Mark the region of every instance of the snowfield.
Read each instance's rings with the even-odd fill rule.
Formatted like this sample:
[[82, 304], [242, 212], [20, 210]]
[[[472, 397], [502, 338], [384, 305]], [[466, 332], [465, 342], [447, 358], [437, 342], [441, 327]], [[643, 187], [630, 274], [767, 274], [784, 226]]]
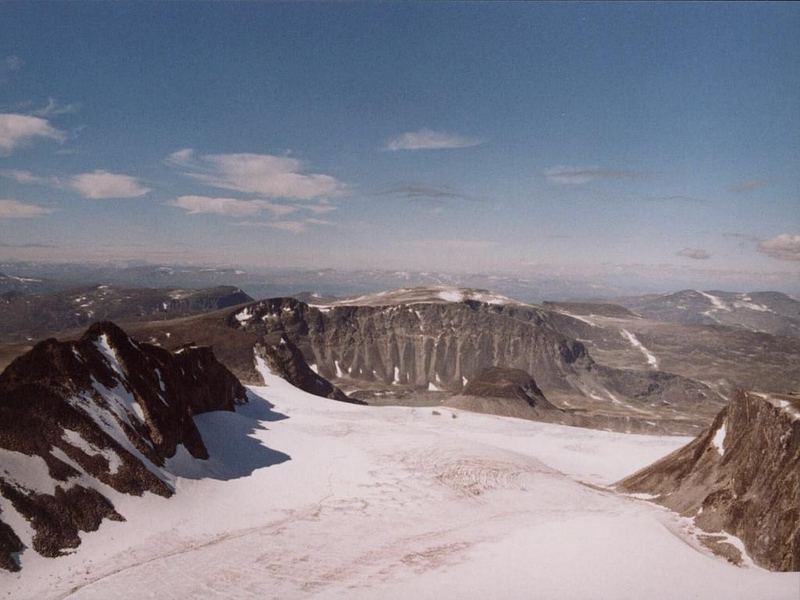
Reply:
[[216, 412], [195, 417], [212, 458], [206, 462], [194, 459], [182, 448], [169, 464], [178, 492], [169, 500], [149, 494], [140, 499], [109, 492], [126, 523], [104, 522], [98, 532], [82, 534], [83, 544], [70, 556], [45, 560], [29, 550], [23, 554], [21, 574], [0, 573], [0, 598], [66, 598], [103, 600], [133, 598], [384, 598], [701, 599], [798, 600], [800, 573], [770, 573], [756, 567], [736, 567], [700, 547], [683, 519], [642, 499], [618, 494], [604, 487], [686, 443], [689, 439], [610, 433], [444, 409], [352, 406], [309, 395], [269, 374], [266, 387], [251, 388], [251, 402], [234, 413]]

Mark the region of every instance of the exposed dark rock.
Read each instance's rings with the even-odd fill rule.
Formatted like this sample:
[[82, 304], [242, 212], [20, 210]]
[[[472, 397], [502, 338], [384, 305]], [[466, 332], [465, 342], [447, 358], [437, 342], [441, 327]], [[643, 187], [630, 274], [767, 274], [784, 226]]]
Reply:
[[549, 403], [530, 374], [519, 369], [508, 369], [500, 367], [490, 367], [482, 371], [466, 385], [462, 393], [467, 396], [475, 396], [493, 398], [505, 398], [522, 400], [532, 407], [555, 409], [553, 405]]
[[738, 392], [728, 406], [721, 411], [709, 428], [686, 446], [620, 482], [618, 486], [621, 490], [657, 495], [656, 501], [688, 517], [693, 517], [696, 524], [710, 533], [727, 532], [740, 537], [752, 559], [761, 566], [778, 571], [800, 571], [800, 397], [785, 395], [760, 395], [749, 392]]
[[15, 559], [15, 555], [21, 552], [24, 548], [23, 544], [11, 527], [0, 519], [0, 569], [4, 569], [10, 571], [17, 571], [21, 568]]
[[39, 475], [57, 484], [52, 495], [27, 484], [28, 473], [0, 473], [0, 491], [21, 515], [30, 520], [35, 531], [34, 549], [50, 557], [80, 542], [76, 532], [96, 530], [103, 518], [120, 518], [109, 501], [97, 491], [74, 483], [72, 478], [89, 476], [123, 493], [140, 495], [147, 491], [166, 497], [173, 492], [163, 467], [165, 459], [174, 455], [180, 443], [196, 458], [209, 457], [192, 416], [209, 410], [233, 410], [237, 403], [246, 402], [246, 391], [232, 373], [217, 361], [209, 348], [190, 346], [174, 354], [158, 346], [136, 342], [110, 321], [93, 325], [80, 340], [74, 342], [44, 341], [13, 361], [0, 376], [0, 450], [42, 459], [47, 472]]

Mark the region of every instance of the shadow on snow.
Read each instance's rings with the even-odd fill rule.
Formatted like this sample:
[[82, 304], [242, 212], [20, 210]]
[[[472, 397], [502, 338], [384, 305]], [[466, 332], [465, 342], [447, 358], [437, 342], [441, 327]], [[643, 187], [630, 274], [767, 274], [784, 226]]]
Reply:
[[222, 480], [231, 480], [251, 475], [255, 470], [279, 464], [292, 459], [289, 455], [272, 449], [263, 444], [258, 433], [268, 429], [263, 423], [280, 421], [290, 417], [273, 410], [274, 406], [264, 398], [248, 391], [248, 403], [237, 407], [236, 412], [218, 411], [196, 415], [195, 421], [209, 454], [209, 460], [197, 460], [187, 454], [178, 455], [170, 461], [169, 470], [177, 476], [192, 479], [208, 478]]

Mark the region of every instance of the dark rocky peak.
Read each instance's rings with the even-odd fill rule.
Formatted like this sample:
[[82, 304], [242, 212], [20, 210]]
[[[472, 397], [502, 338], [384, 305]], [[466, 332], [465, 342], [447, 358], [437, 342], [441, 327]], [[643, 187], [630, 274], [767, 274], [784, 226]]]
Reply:
[[[110, 321], [95, 324], [77, 341], [45, 340], [12, 362], [0, 376], [0, 458], [0, 492], [33, 528], [32, 548], [46, 556], [56, 556], [80, 543], [79, 531], [93, 531], [104, 518], [122, 519], [108, 499], [87, 481], [95, 480], [126, 494], [140, 495], [147, 491], [164, 496], [172, 495], [172, 477], [164, 463], [182, 444], [194, 458], [208, 458], [208, 453], [192, 416], [209, 410], [233, 410], [237, 403], [246, 402], [246, 390], [206, 347], [189, 348], [175, 354], [156, 346], [137, 342]], [[0, 524], [0, 564], [13, 569], [13, 555], [20, 539]]]
[[739, 391], [704, 432], [686, 446], [620, 482], [617, 486], [624, 491], [653, 494], [656, 501], [694, 520], [697, 525], [711, 534], [707, 539], [711, 548], [723, 552], [734, 560], [741, 560], [735, 547], [725, 542], [726, 534], [732, 534], [741, 539], [748, 553], [757, 564], [769, 569], [783, 571], [800, 571], [800, 395], [770, 395]]

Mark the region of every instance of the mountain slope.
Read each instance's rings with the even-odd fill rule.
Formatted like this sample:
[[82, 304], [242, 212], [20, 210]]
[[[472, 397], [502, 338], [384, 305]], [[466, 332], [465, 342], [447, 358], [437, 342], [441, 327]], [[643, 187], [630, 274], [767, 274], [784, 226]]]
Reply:
[[725, 325], [778, 335], [800, 337], [800, 301], [780, 292], [753, 292], [747, 293], [712, 291], [683, 290], [675, 293], [624, 298], [619, 298], [617, 302], [644, 317], [656, 320], [693, 325]]
[[234, 410], [235, 405], [246, 401], [246, 390], [206, 347], [185, 347], [174, 354], [155, 346], [136, 342], [111, 322], [95, 323], [78, 342], [61, 342], [51, 339], [38, 343], [31, 351], [13, 361], [0, 376], [0, 519], [0, 563], [5, 569], [18, 569], [16, 554], [29, 545], [43, 556], [58, 556], [80, 544], [79, 531], [95, 531], [104, 518], [122, 520], [104, 491], [109, 489], [126, 494], [139, 495], [148, 492], [167, 497], [173, 493], [172, 478], [164, 464], [182, 445], [193, 458], [208, 459], [208, 453], [192, 417], [205, 411]]
[[758, 564], [774, 570], [800, 571], [800, 397], [740, 392], [716, 418], [710, 427], [688, 445], [620, 482], [617, 487], [628, 492], [653, 494], [656, 501], [693, 519], [698, 526], [712, 533], [726, 532], [734, 534], [742, 540], [748, 552]]

